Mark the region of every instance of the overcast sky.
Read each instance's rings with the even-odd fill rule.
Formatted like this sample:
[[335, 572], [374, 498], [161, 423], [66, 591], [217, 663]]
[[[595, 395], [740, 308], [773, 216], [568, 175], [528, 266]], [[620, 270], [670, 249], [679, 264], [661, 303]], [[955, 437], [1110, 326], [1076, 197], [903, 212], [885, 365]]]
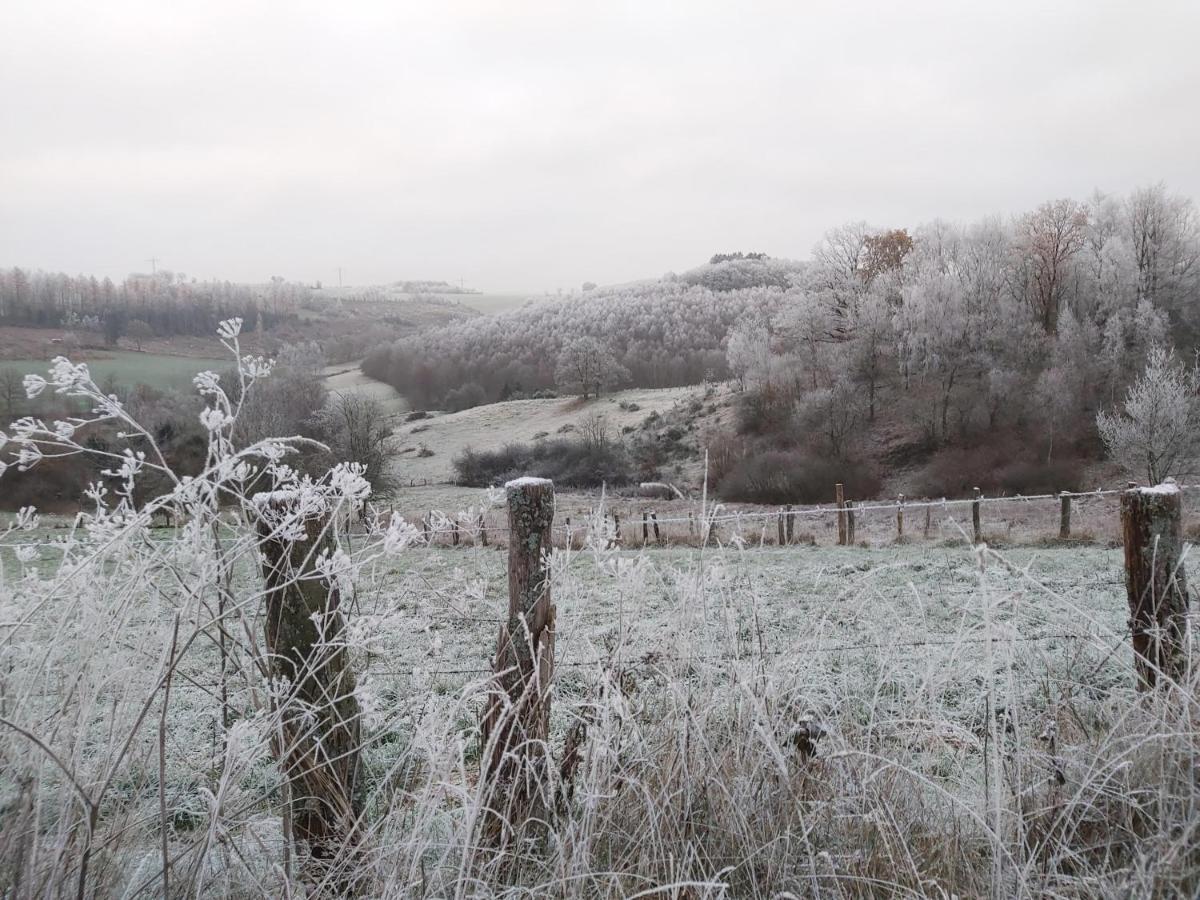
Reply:
[[1200, 197], [1200, 1], [1054, 0], [859, 2], [465, 2], [235, 2], [3, 0], [0, 11], [0, 263], [117, 277], [158, 265], [198, 277], [259, 281], [273, 275], [336, 283], [338, 265], [356, 285], [405, 278], [460, 279], [486, 290], [538, 290], [623, 281], [688, 268], [718, 251], [742, 249], [803, 258], [826, 227], [857, 218], [885, 227], [1018, 211], [1058, 195], [1086, 196], [1097, 186], [1115, 192], [1162, 179], [1179, 192]]

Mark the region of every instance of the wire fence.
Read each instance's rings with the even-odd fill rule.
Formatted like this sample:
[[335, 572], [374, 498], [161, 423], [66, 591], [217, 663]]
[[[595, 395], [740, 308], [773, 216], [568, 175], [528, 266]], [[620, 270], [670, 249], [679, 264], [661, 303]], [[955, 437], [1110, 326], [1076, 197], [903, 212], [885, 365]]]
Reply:
[[[834, 504], [731, 508], [722, 504], [675, 500], [658, 503], [646, 498], [612, 497], [591, 502], [568, 495], [560, 501], [560, 511], [552, 530], [558, 543], [582, 547], [592, 540], [628, 548], [735, 543], [753, 547], [831, 543], [878, 545], [894, 541], [979, 539], [988, 543], [1052, 539], [1107, 543], [1120, 537], [1117, 498], [1128, 488], [1101, 488], [1089, 491], [1067, 491], [1042, 494], [856, 501]], [[432, 510], [407, 516], [428, 545], [503, 545], [510, 533], [504, 510], [481, 508], [455, 512]], [[1190, 503], [1184, 507], [1200, 518], [1200, 485], [1180, 485]], [[377, 528], [393, 515], [406, 515], [395, 510], [375, 509]], [[821, 540], [821, 531], [830, 531], [832, 540]], [[975, 534], [975, 519], [981, 533]]]

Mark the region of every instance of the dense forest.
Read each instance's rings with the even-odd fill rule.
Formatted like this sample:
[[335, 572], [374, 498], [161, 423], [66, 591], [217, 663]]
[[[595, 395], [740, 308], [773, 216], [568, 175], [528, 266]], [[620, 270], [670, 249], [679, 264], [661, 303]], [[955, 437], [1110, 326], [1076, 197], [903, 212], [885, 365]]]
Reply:
[[498, 316], [461, 321], [406, 338], [370, 354], [362, 366], [368, 375], [393, 385], [419, 407], [463, 408], [555, 386], [560, 356], [575, 339], [590, 337], [603, 344], [626, 373], [625, 383], [648, 387], [669, 387], [728, 377], [725, 343], [732, 326], [748, 316], [772, 313], [785, 300], [785, 287], [804, 272], [801, 264], [787, 260], [730, 260], [662, 280], [612, 288], [600, 288]]

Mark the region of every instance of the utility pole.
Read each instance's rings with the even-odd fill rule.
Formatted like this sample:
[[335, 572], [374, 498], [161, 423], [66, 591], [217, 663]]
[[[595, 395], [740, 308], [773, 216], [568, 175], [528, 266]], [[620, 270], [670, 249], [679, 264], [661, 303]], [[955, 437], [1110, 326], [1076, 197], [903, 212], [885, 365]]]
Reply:
[[152, 257], [145, 261], [151, 262], [152, 266], [152, 274], [156, 274], [156, 266], [159, 259], [155, 257]]
[[338, 279], [339, 289], [343, 288], [342, 287], [343, 270], [340, 266], [337, 268], [338, 274]]

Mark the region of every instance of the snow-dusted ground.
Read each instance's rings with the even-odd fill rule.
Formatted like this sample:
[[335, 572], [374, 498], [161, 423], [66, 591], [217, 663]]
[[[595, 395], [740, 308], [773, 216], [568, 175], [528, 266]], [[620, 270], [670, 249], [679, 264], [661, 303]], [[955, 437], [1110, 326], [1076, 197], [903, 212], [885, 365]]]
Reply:
[[[680, 388], [626, 390], [585, 402], [572, 398], [509, 401], [485, 405], [455, 413], [440, 414], [400, 426], [396, 430], [394, 440], [400, 456], [393, 462], [394, 473], [402, 483], [447, 482], [454, 480], [452, 459], [468, 446], [481, 450], [498, 448], [512, 442], [529, 443], [541, 432], [551, 437], [566, 434], [561, 429], [576, 429], [590, 416], [597, 414], [604, 416], [611, 434], [616, 435], [622, 427], [639, 425], [652, 411], [664, 412], [683, 398], [702, 391], [698, 386]], [[421, 457], [422, 447], [432, 451], [434, 455]], [[621, 409], [621, 403], [637, 408]]]

